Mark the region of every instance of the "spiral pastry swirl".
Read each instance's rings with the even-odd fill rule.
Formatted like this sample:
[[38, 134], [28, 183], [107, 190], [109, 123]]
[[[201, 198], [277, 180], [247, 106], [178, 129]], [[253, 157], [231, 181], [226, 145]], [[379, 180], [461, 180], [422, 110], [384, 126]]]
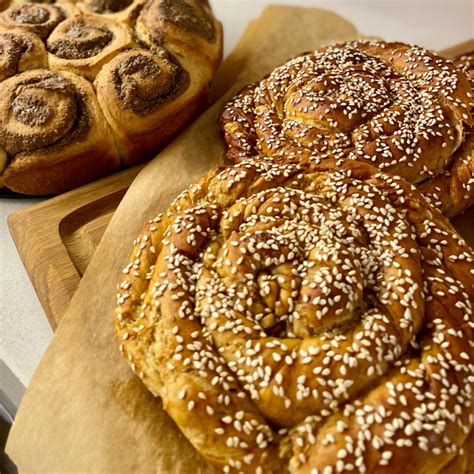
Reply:
[[186, 58], [181, 58], [179, 62], [163, 49], [155, 48], [153, 52], [142, 49], [137, 49], [124, 52], [118, 55], [103, 68], [97, 77], [95, 84], [99, 102], [116, 135], [117, 142], [123, 144], [123, 149], [127, 149], [125, 158], [130, 165], [147, 158], [146, 150], [152, 149], [151, 144], [157, 140], [167, 142], [176, 132], [175, 122], [190, 121], [201, 105], [200, 101], [196, 102], [196, 97], [200, 96], [204, 99], [207, 92], [207, 82]]
[[181, 195], [164, 214], [149, 222], [136, 241], [132, 256], [119, 287], [115, 323], [123, 356], [151, 391], [162, 398], [164, 407], [193, 445], [210, 463], [226, 472], [322, 473], [349, 472], [438, 472], [455, 466], [465, 471], [470, 451], [462, 448], [473, 440], [474, 349], [473, 345], [474, 253], [453, 229], [447, 220], [399, 177], [390, 176], [363, 162], [328, 159], [296, 163], [246, 160], [236, 166], [212, 171]]
[[[114, 149], [110, 132], [96, 100], [91, 84], [84, 79], [71, 73], [57, 73], [39, 68], [12, 77], [0, 83], [0, 144], [11, 160], [3, 174], [2, 181], [13, 191], [19, 184], [27, 189], [36, 185], [36, 180], [42, 181], [42, 191], [47, 192], [56, 188], [75, 186], [101, 176], [118, 168], [118, 156]], [[61, 158], [63, 167], [55, 169], [50, 167]]]
[[0, 30], [0, 81], [19, 73], [30, 69], [45, 68], [47, 65], [47, 54], [43, 43], [37, 36], [21, 30], [5, 31]]
[[216, 66], [216, 58], [220, 58], [222, 54], [222, 45], [219, 39], [222, 34], [221, 26], [214, 17], [211, 9], [207, 0], [148, 0], [145, 4], [137, 19], [135, 29], [137, 37], [150, 48], [165, 45], [168, 50], [179, 57], [186, 56], [194, 56], [199, 59], [198, 66], [207, 77], [211, 77]]
[[[297, 57], [275, 70], [259, 83], [248, 86], [226, 105], [221, 117], [221, 122], [228, 146], [228, 157], [235, 161], [257, 154], [264, 156], [283, 156], [287, 159], [305, 159], [313, 155], [344, 157], [369, 162], [386, 171], [397, 174], [416, 184], [449, 171], [457, 151], [465, 140], [466, 131], [472, 124], [470, 99], [471, 89], [466, 76], [451, 62], [421, 48], [397, 43], [369, 42], [351, 42], [322, 49]], [[454, 199], [458, 196], [451, 196], [447, 187], [444, 194]]]
[[64, 70], [81, 75], [93, 81], [101, 68], [120, 52], [133, 46], [134, 42], [130, 29], [112, 20], [92, 15], [77, 15], [61, 23], [51, 34], [47, 42], [47, 48], [50, 54], [49, 59], [51, 70]]
[[37, 35], [44, 40], [58, 24], [66, 19], [66, 12], [64, 8], [55, 4], [25, 2], [20, 4], [14, 4], [0, 14], [0, 26], [4, 28], [10, 28], [21, 29]]

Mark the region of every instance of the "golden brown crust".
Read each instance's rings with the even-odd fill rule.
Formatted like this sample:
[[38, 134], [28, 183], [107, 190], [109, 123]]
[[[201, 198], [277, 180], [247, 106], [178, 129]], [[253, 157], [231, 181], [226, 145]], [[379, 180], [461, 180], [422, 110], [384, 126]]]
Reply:
[[448, 217], [451, 218], [467, 209], [474, 204], [474, 133], [470, 127], [466, 132], [466, 137], [463, 142], [453, 155], [452, 165], [443, 173], [424, 181], [418, 185], [421, 192], [428, 197], [431, 202]]
[[14, 76], [0, 83], [0, 142], [9, 155], [15, 157], [3, 171], [2, 180], [5, 186], [17, 192], [28, 194], [50, 194], [64, 191], [111, 173], [119, 169], [120, 163], [118, 153], [115, 148], [109, 127], [100, 109], [91, 84], [79, 76], [67, 72], [58, 73], [46, 70], [38, 69]]
[[[58, 193], [117, 170], [119, 166], [128, 167], [151, 158], [196, 117], [206, 104], [210, 83], [222, 57], [222, 29], [206, 0], [51, 0], [36, 3], [14, 0], [0, 15], [0, 89], [4, 80], [27, 70], [48, 68], [52, 71], [76, 74], [94, 83], [94, 88], [88, 86], [99, 102], [97, 120], [100, 125], [93, 141], [104, 134], [98, 148], [86, 140], [83, 147], [76, 141], [67, 149], [62, 135], [70, 128], [75, 107], [69, 106], [59, 110], [33, 131], [27, 132], [22, 124], [18, 131], [4, 123], [0, 144], [0, 186], [11, 186], [17, 192], [40, 194]], [[48, 99], [42, 92], [34, 98], [33, 88], [28, 88], [29, 100], [38, 103]], [[59, 160], [50, 150], [58, 145], [62, 148], [63, 158]], [[43, 153], [31, 152], [43, 146], [43, 141], [48, 149], [48, 158], [43, 159]], [[91, 149], [101, 158], [94, 159]], [[118, 155], [122, 164], [116, 164]]]
[[[472, 127], [466, 127], [464, 140], [453, 156], [452, 163], [445, 172], [427, 180], [420, 184], [420, 189], [433, 203], [437, 207], [448, 217], [452, 217], [462, 212], [474, 204], [474, 193], [473, 189], [474, 181], [474, 132]], [[474, 52], [470, 52], [462, 55], [454, 59], [454, 63], [466, 74], [471, 83], [471, 88], [474, 92]], [[470, 98], [472, 104], [474, 101], [472, 94]]]
[[384, 174], [368, 164], [356, 161], [328, 159], [289, 163], [270, 159], [244, 162], [208, 173], [173, 203], [167, 212], [148, 223], [137, 240], [119, 287], [115, 322], [122, 352], [130, 365], [154, 394], [162, 398], [164, 407], [198, 451], [223, 472], [325, 473], [332, 472], [437, 473], [450, 464], [467, 465], [462, 453], [473, 425], [474, 351], [473, 344], [474, 254], [446, 220], [402, 179]]
[[466, 73], [471, 81], [474, 81], [474, 51], [469, 51], [471, 52], [464, 53], [454, 58], [454, 62], [456, 65], [458, 67]]
[[[459, 161], [470, 164], [473, 156], [457, 153], [472, 124], [471, 107], [471, 89], [467, 75], [451, 62], [421, 48], [400, 43], [373, 42], [351, 42], [324, 48], [298, 57], [276, 69], [259, 83], [247, 87], [225, 106], [220, 120], [228, 147], [228, 158], [235, 161], [258, 154], [265, 156], [283, 156], [286, 160], [307, 159], [313, 155], [342, 157], [370, 162], [385, 171], [400, 175], [415, 184], [442, 175], [451, 169], [466, 168]], [[474, 195], [469, 183], [462, 181], [463, 192], [457, 192], [457, 185], [442, 185], [441, 201], [452, 201], [451, 209], [465, 209], [467, 200], [458, 196], [469, 194], [469, 201]], [[457, 180], [465, 179], [466, 173], [457, 173]]]
[[0, 11], [3, 11], [9, 7], [11, 2], [10, 0], [0, 0]]

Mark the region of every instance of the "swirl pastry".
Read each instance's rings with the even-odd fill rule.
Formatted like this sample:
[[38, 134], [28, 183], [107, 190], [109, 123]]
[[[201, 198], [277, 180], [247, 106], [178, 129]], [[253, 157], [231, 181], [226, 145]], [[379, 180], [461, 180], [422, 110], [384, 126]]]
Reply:
[[[248, 86], [226, 105], [220, 119], [228, 146], [228, 157], [235, 162], [258, 153], [264, 156], [282, 156], [286, 159], [306, 159], [312, 155], [342, 157], [369, 162], [388, 172], [398, 174], [416, 184], [452, 172], [458, 179], [463, 192], [443, 186], [439, 195], [440, 201], [448, 203], [458, 212], [469, 205], [474, 194], [466, 175], [457, 173], [457, 163], [464, 158], [467, 132], [473, 123], [471, 113], [471, 88], [465, 74], [451, 62], [421, 48], [400, 43], [368, 42], [349, 42], [302, 55], [277, 68], [259, 83]], [[453, 214], [452, 210], [444, 208], [445, 213]]]
[[[45, 194], [61, 192], [124, 167], [131, 166], [151, 158], [196, 117], [206, 104], [209, 87], [222, 56], [222, 29], [205, 0], [48, 0], [31, 3], [20, 0], [13, 0], [12, 5], [0, 14], [0, 90], [7, 93], [0, 99], [2, 119], [12, 118], [12, 124], [0, 123], [0, 187], [8, 187], [17, 192], [32, 194]], [[50, 87], [50, 80], [25, 85], [24, 78], [43, 77], [47, 69], [60, 81], [73, 81], [64, 91]], [[79, 133], [84, 125], [75, 114], [88, 109], [93, 122], [88, 121], [89, 132]], [[16, 99], [15, 108], [11, 108], [11, 99], [28, 94], [28, 101]], [[41, 68], [41, 73], [22, 76], [18, 73]], [[77, 102], [76, 85], [84, 98]], [[43, 111], [38, 117], [33, 116], [37, 107]], [[17, 112], [20, 101], [25, 111]]]
[[76, 15], [61, 23], [50, 35], [47, 42], [47, 48], [50, 54], [49, 59], [50, 68], [54, 70], [60, 70], [72, 72], [83, 76], [90, 80], [94, 80], [101, 68], [121, 51], [132, 47], [134, 43], [131, 30], [127, 27], [109, 19], [94, 15]]
[[364, 162], [331, 159], [276, 164], [270, 160], [245, 160], [235, 166], [211, 171], [179, 197], [164, 214], [149, 222], [136, 241], [130, 262], [119, 286], [115, 322], [122, 354], [151, 392], [162, 398], [164, 408], [193, 445], [212, 464], [225, 472], [273, 473], [422, 473], [471, 472], [474, 417], [474, 347], [473, 343], [474, 253], [446, 220], [401, 178], [386, 174]]
[[117, 170], [120, 165], [118, 153], [115, 149], [110, 130], [100, 109], [91, 84], [83, 78], [67, 72], [56, 73], [48, 70], [39, 69], [26, 72], [12, 77], [0, 83], [0, 147], [11, 159], [4, 170], [1, 179], [3, 185], [15, 191], [31, 194], [45, 194], [59, 192], [75, 187]]
[[214, 17], [211, 9], [207, 0], [148, 0], [137, 19], [136, 28], [137, 37], [149, 47], [165, 45], [168, 50], [179, 57], [196, 57], [198, 65], [207, 78], [211, 76], [215, 70], [222, 54], [222, 45], [219, 39], [222, 34], [221, 26]]
[[130, 166], [152, 156], [154, 152], [154, 142], [164, 143], [168, 141], [176, 134], [176, 130], [184, 128], [203, 106], [207, 96], [209, 82], [190, 62], [181, 57], [179, 62], [163, 49], [155, 48], [154, 53], [141, 49], [132, 50], [119, 54], [101, 70], [95, 83], [99, 102], [109, 123], [110, 123], [125, 163]]
[[53, 29], [66, 18], [66, 12], [64, 8], [57, 5], [42, 3], [36, 3], [26, 2], [19, 4], [14, 4], [0, 14], [0, 27], [7, 28], [15, 28], [24, 30], [37, 35], [42, 39], [46, 39]]
[[45, 68], [47, 65], [47, 54], [43, 43], [37, 36], [21, 30], [4, 31], [0, 30], [0, 81], [21, 72], [31, 69]]

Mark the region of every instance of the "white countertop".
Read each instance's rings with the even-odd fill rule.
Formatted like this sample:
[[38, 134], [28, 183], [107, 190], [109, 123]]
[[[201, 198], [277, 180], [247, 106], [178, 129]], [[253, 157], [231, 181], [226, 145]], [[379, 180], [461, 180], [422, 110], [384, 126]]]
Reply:
[[[315, 6], [332, 10], [351, 20], [362, 34], [381, 37], [386, 40], [397, 40], [417, 44], [435, 50], [446, 48], [474, 37], [474, 0], [404, 0], [400, 1], [382, 0], [279, 1], [249, 0], [210, 0], [217, 17], [223, 22], [225, 37], [225, 53], [229, 52], [234, 46], [249, 20], [258, 16], [266, 4], [275, 3], [308, 6]], [[37, 203], [40, 199], [18, 198], [0, 198], [0, 357], [26, 387], [52, 335], [52, 331], [16, 250], [8, 229], [6, 219], [9, 214], [19, 209]]]

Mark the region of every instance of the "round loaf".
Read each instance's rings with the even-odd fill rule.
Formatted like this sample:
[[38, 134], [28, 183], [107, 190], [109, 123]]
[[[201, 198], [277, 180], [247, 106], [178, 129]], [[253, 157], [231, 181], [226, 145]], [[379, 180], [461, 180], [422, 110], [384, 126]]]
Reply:
[[[54, 0], [40, 3], [14, 0], [0, 14], [0, 116], [0, 187], [6, 187], [16, 192], [37, 195], [63, 192], [114, 172], [150, 159], [198, 115], [206, 104], [209, 87], [222, 55], [222, 29], [206, 0]], [[58, 88], [65, 81], [71, 86]], [[84, 117], [88, 117], [85, 133]]]
[[268, 473], [467, 473], [472, 465], [474, 410], [474, 349], [473, 345], [474, 253], [443, 216], [402, 178], [385, 174], [369, 164], [348, 160], [321, 159], [303, 162], [243, 161], [238, 165], [211, 171], [179, 197], [164, 214], [149, 222], [135, 242], [132, 255], [119, 286], [115, 322], [120, 348], [127, 362], [154, 395], [161, 397], [165, 409], [199, 453], [223, 472]]
[[230, 159], [236, 161], [258, 154], [269, 157], [282, 156], [287, 160], [306, 159], [312, 155], [342, 157], [372, 163], [381, 169], [401, 176], [417, 185], [447, 174], [452, 183], [444, 184], [434, 199], [444, 213], [451, 216], [467, 208], [474, 200], [474, 193], [472, 173], [459, 172], [459, 162], [473, 162], [470, 127], [473, 123], [471, 112], [472, 91], [467, 75], [452, 62], [422, 48], [399, 43], [371, 42], [346, 42], [302, 55], [277, 68], [261, 81], [246, 87], [226, 105], [221, 117]]

